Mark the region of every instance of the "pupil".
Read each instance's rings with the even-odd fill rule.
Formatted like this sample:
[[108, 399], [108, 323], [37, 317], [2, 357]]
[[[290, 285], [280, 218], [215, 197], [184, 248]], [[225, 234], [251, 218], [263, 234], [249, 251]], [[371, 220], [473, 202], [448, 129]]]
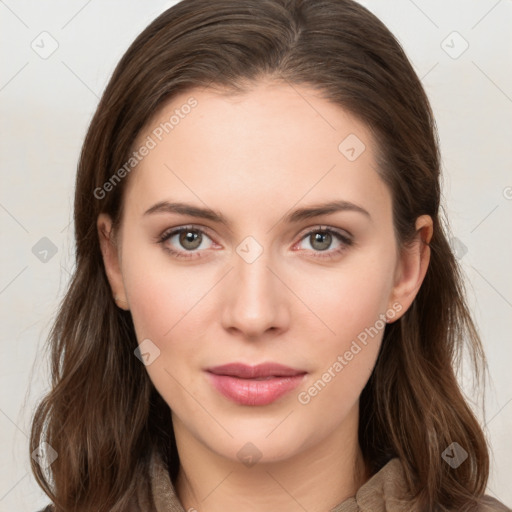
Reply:
[[[313, 235], [313, 239], [312, 246], [318, 250], [322, 251], [328, 249], [331, 243], [332, 235], [329, 233], [316, 233]], [[315, 245], [317, 241], [318, 243], [319, 241], [319, 245]]]
[[201, 240], [201, 235], [198, 233], [190, 231], [185, 231], [180, 234], [180, 242], [183, 247], [187, 249], [195, 249], [200, 246]]

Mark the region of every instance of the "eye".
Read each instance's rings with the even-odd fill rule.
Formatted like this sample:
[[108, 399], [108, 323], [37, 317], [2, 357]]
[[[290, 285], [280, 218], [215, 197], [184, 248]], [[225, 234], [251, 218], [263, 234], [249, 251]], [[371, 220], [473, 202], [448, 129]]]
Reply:
[[189, 258], [200, 256], [195, 254], [200, 250], [211, 248], [213, 242], [209, 236], [203, 230], [193, 226], [183, 226], [181, 227], [165, 231], [157, 241], [163, 245], [165, 250], [177, 257]]
[[[201, 251], [212, 248], [214, 244], [213, 240], [209, 237], [203, 229], [193, 226], [182, 226], [177, 228], [173, 228], [166, 231], [158, 238], [158, 243], [162, 244], [165, 250], [178, 258], [194, 258], [201, 257]], [[353, 244], [352, 237], [333, 228], [323, 227], [319, 227], [307, 232], [301, 239], [297, 245], [299, 250], [313, 251], [314, 257], [327, 258], [332, 258], [340, 254]], [[300, 246], [305, 242], [309, 243], [309, 248]]]
[[[297, 244], [299, 249], [311, 250], [315, 253], [313, 257], [324, 257], [331, 258], [340, 254], [353, 244], [352, 238], [347, 234], [345, 234], [333, 228], [319, 227], [309, 231], [301, 238], [301, 242]], [[305, 242], [309, 245], [309, 247], [299, 246]]]

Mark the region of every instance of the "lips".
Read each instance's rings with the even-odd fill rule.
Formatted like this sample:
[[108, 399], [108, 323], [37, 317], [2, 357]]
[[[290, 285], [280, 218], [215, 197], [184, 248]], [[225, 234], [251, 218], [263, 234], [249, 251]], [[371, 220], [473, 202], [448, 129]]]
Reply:
[[230, 363], [225, 365], [208, 368], [206, 372], [210, 381], [214, 388], [227, 398], [241, 405], [249, 405], [253, 406], [270, 404], [295, 388], [300, 384], [307, 372], [289, 367], [276, 363], [265, 363], [255, 366], [251, 366], [240, 363]]
[[295, 369], [276, 363], [265, 363], [254, 366], [249, 366], [242, 363], [231, 363], [225, 365], [214, 367], [207, 370], [213, 374], [236, 377], [244, 379], [251, 379], [275, 377], [288, 377], [306, 373], [307, 372]]

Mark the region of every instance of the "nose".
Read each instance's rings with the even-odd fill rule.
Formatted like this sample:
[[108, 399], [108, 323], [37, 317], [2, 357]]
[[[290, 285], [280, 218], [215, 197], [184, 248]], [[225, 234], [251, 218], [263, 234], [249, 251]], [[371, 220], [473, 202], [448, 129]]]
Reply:
[[276, 334], [289, 328], [290, 312], [288, 302], [290, 298], [286, 293], [286, 289], [282, 282], [276, 277], [276, 271], [265, 252], [257, 260], [250, 263], [234, 254], [234, 269], [230, 272], [224, 284], [222, 322], [224, 329], [253, 340], [264, 337], [268, 333], [272, 332]]

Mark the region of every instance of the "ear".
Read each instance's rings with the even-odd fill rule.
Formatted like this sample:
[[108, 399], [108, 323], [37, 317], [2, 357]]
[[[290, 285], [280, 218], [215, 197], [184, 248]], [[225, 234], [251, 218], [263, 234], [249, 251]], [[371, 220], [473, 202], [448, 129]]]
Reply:
[[426, 274], [430, 260], [430, 248], [429, 244], [433, 234], [433, 223], [432, 218], [428, 215], [422, 215], [417, 218], [415, 226], [416, 231], [414, 239], [409, 243], [405, 247], [401, 248], [395, 272], [395, 279], [393, 288], [390, 299], [392, 304], [399, 303], [401, 306], [399, 313], [387, 322], [391, 323], [399, 318], [408, 310], [419, 290]]
[[102, 213], [98, 216], [97, 225], [98, 235], [106, 274], [111, 288], [114, 299], [118, 307], [125, 310], [129, 310], [129, 306], [127, 300], [123, 282], [120, 261], [120, 252], [114, 232], [112, 228], [112, 220], [109, 215]]

